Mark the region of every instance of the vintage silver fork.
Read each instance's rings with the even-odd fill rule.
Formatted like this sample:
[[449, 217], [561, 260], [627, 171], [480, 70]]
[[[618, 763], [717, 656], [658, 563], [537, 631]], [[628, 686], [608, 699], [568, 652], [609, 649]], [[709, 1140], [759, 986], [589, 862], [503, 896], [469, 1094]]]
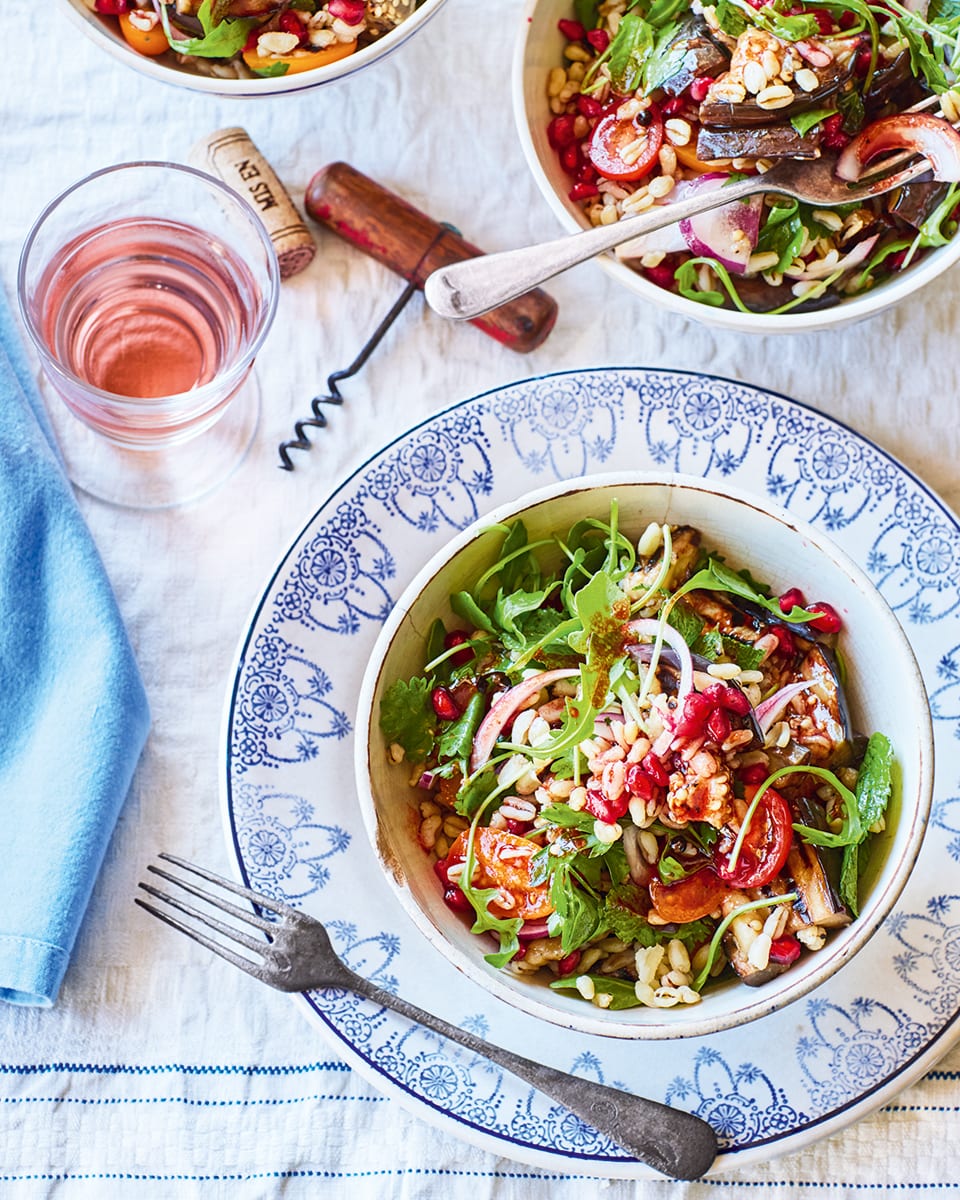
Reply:
[[[263, 935], [259, 938], [143, 881], [138, 886], [168, 908], [162, 910], [138, 897], [135, 903], [262, 982], [285, 992], [300, 992], [321, 988], [344, 988], [404, 1016], [490, 1060], [562, 1104], [638, 1158], [669, 1177], [695, 1180], [707, 1171], [717, 1155], [717, 1142], [712, 1128], [700, 1118], [658, 1102], [574, 1076], [503, 1049], [410, 1004], [352, 971], [337, 955], [322, 924], [286, 904], [239, 885], [177, 857], [160, 853], [161, 860], [249, 902], [273, 920], [151, 863], [147, 870]], [[249, 958], [203, 932], [198, 923], [258, 956], [260, 961]], [[171, 914], [170, 908], [191, 919], [190, 924]]]
[[[717, 189], [649, 209], [639, 215], [535, 245], [466, 260], [434, 271], [426, 280], [424, 293], [429, 306], [440, 315], [452, 319], [472, 319], [513, 299], [558, 274], [594, 256], [647, 233], [759, 193], [783, 195], [825, 208], [877, 197], [915, 179], [931, 169], [926, 159], [916, 159], [893, 173], [873, 174], [857, 184], [848, 184], [835, 176], [836, 152], [812, 160], [785, 160], [765, 173], [740, 177]], [[879, 166], [884, 173], [910, 156], [900, 155]], [[927, 100], [908, 111], [931, 106]]]

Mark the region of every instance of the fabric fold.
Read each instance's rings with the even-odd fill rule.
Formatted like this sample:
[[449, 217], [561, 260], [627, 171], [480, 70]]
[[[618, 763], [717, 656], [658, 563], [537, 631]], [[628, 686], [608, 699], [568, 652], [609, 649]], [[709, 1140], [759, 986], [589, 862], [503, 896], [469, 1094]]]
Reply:
[[3, 814], [0, 866], [0, 999], [16, 1004], [51, 1005], [57, 995], [96, 877], [148, 732], [149, 714], [145, 692], [109, 581], [66, 478], [24, 356], [12, 313], [0, 300], [0, 810]]

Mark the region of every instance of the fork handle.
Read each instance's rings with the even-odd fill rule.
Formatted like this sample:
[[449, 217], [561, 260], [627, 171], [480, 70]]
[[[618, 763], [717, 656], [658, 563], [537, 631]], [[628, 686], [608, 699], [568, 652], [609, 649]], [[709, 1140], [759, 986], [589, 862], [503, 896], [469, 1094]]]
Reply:
[[426, 299], [431, 308], [441, 316], [453, 319], [471, 319], [512, 299], [573, 266], [631, 239], [762, 191], [776, 190], [764, 184], [764, 176], [746, 176], [709, 192], [698, 192], [689, 198], [654, 207], [639, 215], [544, 243], [470, 259], [436, 270], [427, 279], [424, 290]]
[[699, 1117], [652, 1100], [574, 1076], [528, 1059], [482, 1039], [427, 1012], [350, 972], [349, 987], [359, 994], [414, 1021], [488, 1059], [566, 1106], [570, 1111], [605, 1134], [637, 1158], [669, 1177], [688, 1180], [699, 1178], [708, 1170], [717, 1155], [717, 1143], [713, 1128]]

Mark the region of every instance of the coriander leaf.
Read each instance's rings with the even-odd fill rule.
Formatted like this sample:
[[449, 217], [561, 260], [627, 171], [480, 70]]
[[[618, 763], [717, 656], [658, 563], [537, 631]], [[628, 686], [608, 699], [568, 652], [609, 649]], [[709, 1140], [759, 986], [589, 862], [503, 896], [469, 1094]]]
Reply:
[[762, 24], [766, 24], [771, 33], [785, 41], [796, 42], [815, 36], [819, 30], [819, 24], [811, 12], [792, 16], [778, 14]]
[[[634, 983], [611, 976], [594, 974], [586, 976], [595, 984], [595, 995], [611, 995], [611, 1002], [606, 1007], [610, 1010], [621, 1010], [641, 1006], [637, 997]], [[556, 990], [576, 988], [579, 975], [574, 974], [553, 981], [549, 986]]]
[[[690, 871], [673, 856], [668, 854], [664, 853], [658, 863], [658, 871], [661, 881], [667, 885], [678, 882], [687, 877]], [[698, 868], [703, 864], [697, 863]]]
[[396, 680], [380, 699], [380, 727], [387, 741], [402, 746], [408, 759], [413, 763], [425, 761], [432, 747], [435, 735], [436, 719], [429, 701], [430, 691], [430, 681], [421, 677], [415, 677], [408, 682]]

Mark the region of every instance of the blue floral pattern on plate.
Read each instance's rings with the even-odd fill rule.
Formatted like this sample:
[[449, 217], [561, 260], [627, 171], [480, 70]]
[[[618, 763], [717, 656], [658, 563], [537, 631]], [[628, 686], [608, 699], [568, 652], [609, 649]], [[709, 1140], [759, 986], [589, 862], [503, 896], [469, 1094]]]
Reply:
[[[960, 857], [960, 727], [960, 528], [955, 517], [895, 460], [839, 423], [793, 401], [744, 384], [686, 372], [609, 368], [533, 378], [469, 400], [422, 423], [371, 459], [316, 514], [286, 556], [243, 638], [229, 700], [224, 796], [238, 864], [253, 886], [293, 901], [325, 920], [340, 951], [355, 969], [452, 1021], [552, 1065], [659, 1098], [705, 1116], [719, 1133], [723, 1162], [747, 1163], [798, 1147], [877, 1107], [950, 1048], [960, 1004], [960, 897], [933, 891]], [[856, 968], [842, 971], [812, 996], [741, 1030], [689, 1041], [636, 1043], [564, 1034], [479, 992], [426, 944], [395, 908], [352, 804], [353, 700], [381, 623], [410, 578], [458, 530], [492, 508], [554, 480], [627, 469], [668, 469], [732, 482], [772, 499], [828, 533], [867, 571], [908, 632], [932, 697], [938, 767], [933, 814], [919, 864], [890, 919], [858, 956]], [[498, 1154], [606, 1178], [649, 1174], [606, 1138], [489, 1063], [353, 995], [328, 990], [301, 1001], [337, 1050], [390, 1094], [447, 1129], [460, 1130]], [[877, 979], [877, 995], [863, 995], [864, 980]]]

